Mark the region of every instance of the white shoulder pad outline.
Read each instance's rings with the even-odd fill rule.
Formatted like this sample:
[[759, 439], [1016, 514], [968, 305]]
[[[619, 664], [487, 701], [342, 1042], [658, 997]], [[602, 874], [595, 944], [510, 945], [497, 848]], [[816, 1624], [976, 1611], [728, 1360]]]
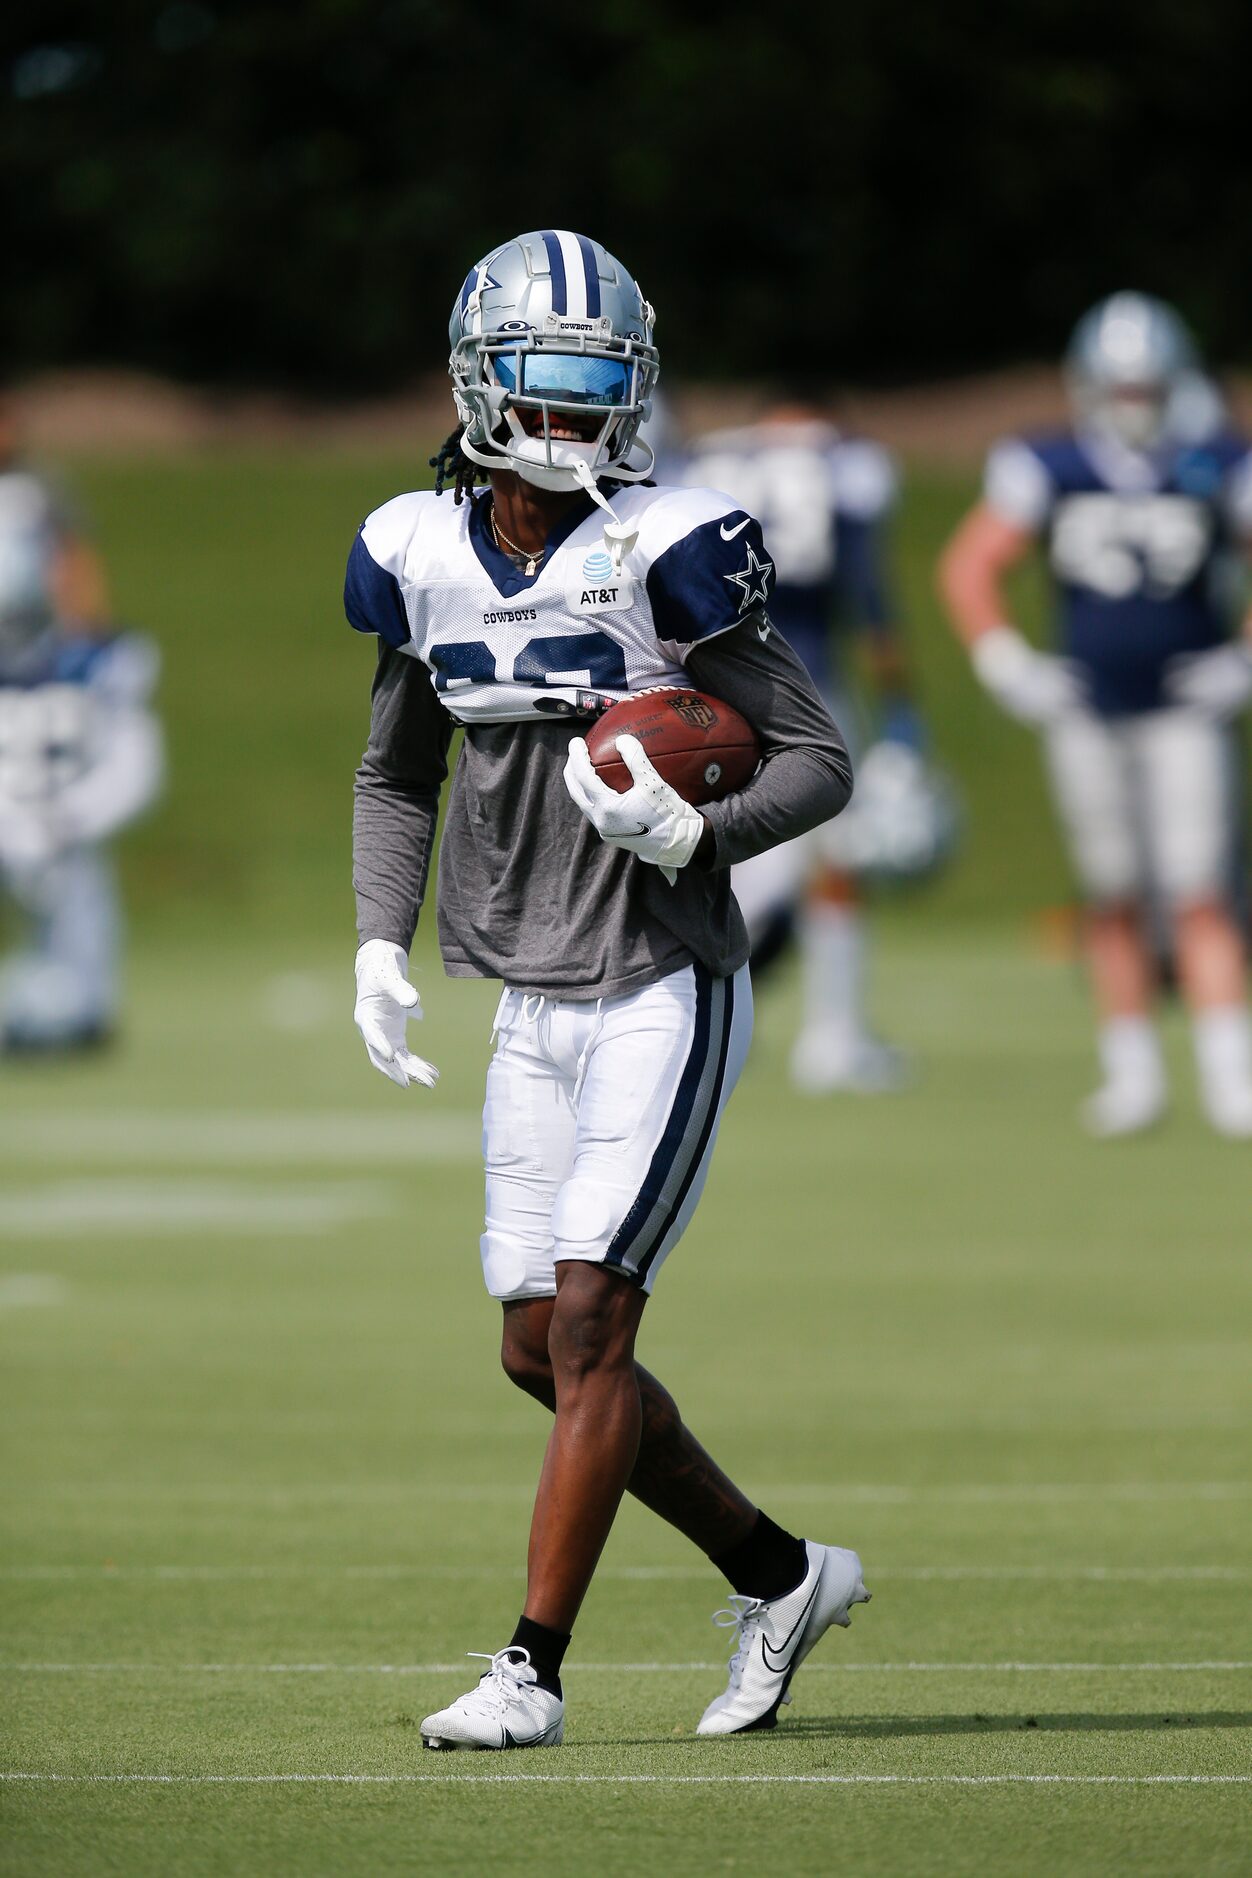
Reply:
[[1054, 490], [1052, 477], [1035, 450], [1022, 438], [1009, 438], [998, 441], [988, 454], [984, 476], [984, 502], [1003, 520], [1014, 526], [1036, 534], [1043, 528], [1052, 505]]
[[614, 506], [638, 526], [638, 540], [629, 557], [637, 571], [644, 576], [656, 560], [701, 526], [733, 514], [748, 514], [741, 503], [725, 492], [702, 487], [668, 487], [632, 490], [628, 499], [614, 498]]
[[438, 500], [433, 491], [413, 491], [393, 497], [370, 514], [362, 525], [360, 534], [368, 553], [379, 568], [393, 576], [401, 586], [412, 583], [406, 572], [412, 547], [425, 515], [429, 513], [431, 504]]

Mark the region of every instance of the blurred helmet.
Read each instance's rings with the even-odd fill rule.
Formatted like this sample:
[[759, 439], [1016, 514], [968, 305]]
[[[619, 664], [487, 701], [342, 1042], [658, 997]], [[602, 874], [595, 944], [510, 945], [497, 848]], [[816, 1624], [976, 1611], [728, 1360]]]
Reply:
[[540, 487], [562, 490], [591, 486], [600, 475], [637, 482], [651, 473], [653, 458], [649, 449], [641, 468], [626, 464], [658, 376], [660, 358], [652, 340], [655, 315], [631, 276], [600, 244], [564, 230], [525, 233], [490, 253], [468, 273], [450, 318], [450, 368], [458, 414], [465, 427], [460, 448], [469, 459], [488, 468], [509, 468]]
[[1145, 450], [1157, 444], [1170, 428], [1171, 408], [1185, 384], [1194, 382], [1199, 369], [1194, 341], [1178, 314], [1163, 301], [1135, 292], [1119, 292], [1095, 305], [1077, 324], [1064, 360], [1069, 394], [1080, 419], [1132, 449]]
[[853, 797], [846, 811], [820, 831], [822, 857], [840, 870], [885, 881], [903, 881], [931, 874], [946, 861], [956, 844], [960, 821], [956, 793], [951, 783], [917, 749], [904, 742], [883, 738], [871, 746], [857, 767]]

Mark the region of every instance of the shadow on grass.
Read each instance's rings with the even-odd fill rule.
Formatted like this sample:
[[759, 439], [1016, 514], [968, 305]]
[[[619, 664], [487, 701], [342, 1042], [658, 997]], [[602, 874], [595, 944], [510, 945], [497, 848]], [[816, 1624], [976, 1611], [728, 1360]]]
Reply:
[[[757, 1731], [735, 1738], [780, 1746], [811, 1739], [882, 1740], [1021, 1732], [1056, 1733], [1157, 1733], [1167, 1730], [1252, 1729], [1252, 1712], [1180, 1709], [1168, 1711], [1156, 1709], [1132, 1713], [1100, 1713], [1031, 1711], [1008, 1713], [977, 1712], [958, 1714], [819, 1717], [798, 1717], [782, 1720], [776, 1729]], [[697, 1747], [707, 1751], [708, 1737], [663, 1735], [600, 1741], [580, 1741], [577, 1745]]]

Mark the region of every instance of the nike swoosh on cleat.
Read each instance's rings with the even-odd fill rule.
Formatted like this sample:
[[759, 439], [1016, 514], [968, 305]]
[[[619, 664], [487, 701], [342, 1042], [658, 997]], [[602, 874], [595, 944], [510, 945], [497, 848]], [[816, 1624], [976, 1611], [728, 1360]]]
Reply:
[[751, 518], [746, 516], [745, 519], [733, 528], [728, 530], [724, 524], [720, 526], [719, 530], [722, 540], [729, 541], [733, 539], [749, 525]]
[[775, 1674], [785, 1670], [790, 1662], [790, 1656], [786, 1654], [788, 1645], [792, 1645], [792, 1655], [799, 1640], [799, 1634], [813, 1607], [820, 1587], [821, 1575], [820, 1570], [813, 1590], [803, 1609], [782, 1645], [782, 1651], [778, 1661], [771, 1661], [769, 1646], [765, 1639], [761, 1640], [763, 1662], [768, 1670]]

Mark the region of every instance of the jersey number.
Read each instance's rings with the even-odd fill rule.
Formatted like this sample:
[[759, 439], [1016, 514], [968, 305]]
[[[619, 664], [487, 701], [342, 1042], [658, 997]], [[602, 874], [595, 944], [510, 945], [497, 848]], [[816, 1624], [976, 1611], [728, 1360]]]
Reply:
[[[627, 684], [624, 654], [621, 645], [602, 632], [538, 637], [528, 642], [513, 660], [512, 683], [565, 686], [626, 690]], [[500, 681], [495, 654], [484, 640], [433, 643], [427, 656], [434, 667], [436, 690], [443, 692], [474, 684], [492, 684]]]
[[1058, 508], [1050, 551], [1055, 571], [1062, 580], [1090, 589], [1108, 599], [1124, 599], [1141, 592], [1153, 599], [1169, 599], [1195, 579], [1210, 549], [1212, 529], [1207, 511], [1198, 503], [1176, 496], [1129, 498], [1104, 493], [1071, 497]]

